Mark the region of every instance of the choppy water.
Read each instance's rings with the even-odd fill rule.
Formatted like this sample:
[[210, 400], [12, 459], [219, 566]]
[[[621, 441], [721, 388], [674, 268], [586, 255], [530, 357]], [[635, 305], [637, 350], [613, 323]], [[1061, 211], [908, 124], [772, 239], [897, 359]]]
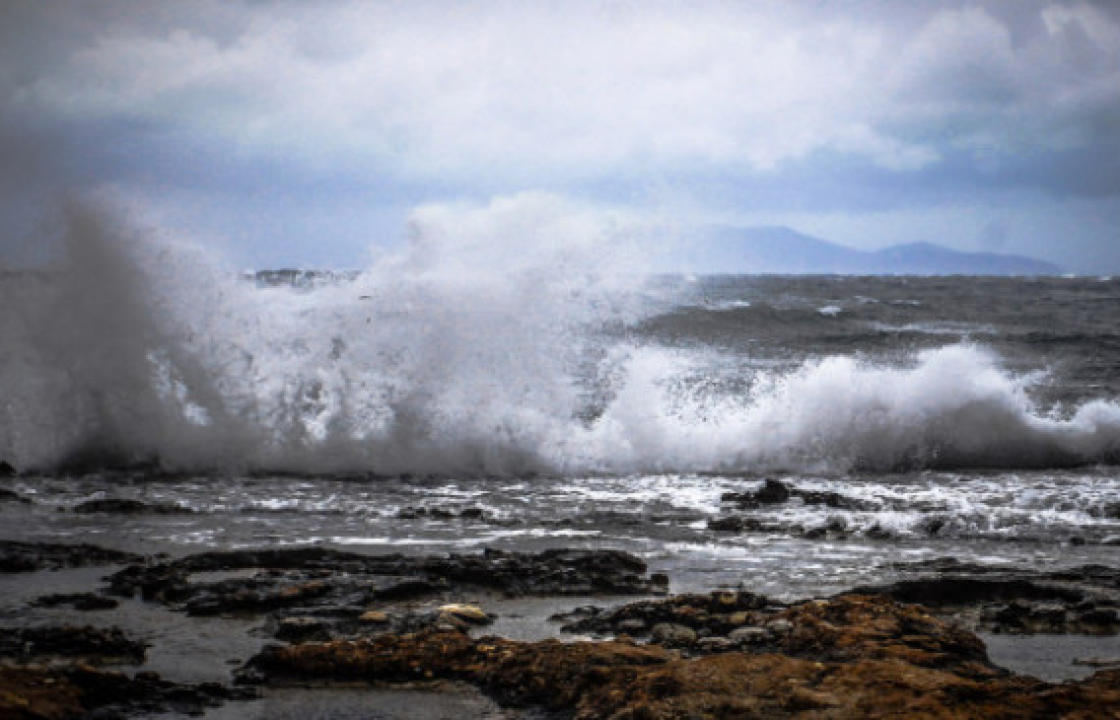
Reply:
[[[64, 538], [182, 552], [209, 547], [310, 542], [407, 552], [583, 545], [623, 547], [643, 555], [683, 587], [741, 583], [792, 596], [887, 576], [892, 562], [942, 554], [1045, 566], [1115, 560], [1120, 531], [1120, 280], [1104, 278], [649, 277], [604, 231], [538, 198], [511, 205], [418, 218], [410, 244], [354, 274], [245, 277], [197, 250], [137, 237], [90, 211], [72, 211], [65, 261], [41, 271], [0, 274], [0, 456], [25, 472], [7, 484], [36, 502], [0, 506], [5, 535], [15, 538]], [[707, 528], [708, 520], [738, 512], [719, 501], [721, 493], [749, 491], [765, 477], [861, 500], [858, 511], [794, 502], [740, 513], [762, 523], [754, 533], [720, 533]], [[66, 509], [104, 495], [185, 505], [193, 514], [79, 515]], [[407, 508], [479, 509], [482, 517], [407, 517]], [[107, 472], [105, 465], [145, 463], [165, 474]]]

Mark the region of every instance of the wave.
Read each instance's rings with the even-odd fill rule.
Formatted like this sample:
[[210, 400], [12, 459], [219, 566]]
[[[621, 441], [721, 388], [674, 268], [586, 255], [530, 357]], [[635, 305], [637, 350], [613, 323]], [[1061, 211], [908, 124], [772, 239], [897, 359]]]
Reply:
[[[523, 195], [480, 206], [428, 206], [413, 213], [409, 243], [398, 252], [383, 254], [367, 270], [309, 286], [246, 281], [220, 261], [190, 247], [151, 241], [86, 206], [67, 210], [66, 259], [48, 273], [5, 274], [0, 282], [0, 394], [0, 457], [24, 469], [56, 472], [146, 462], [168, 471], [481, 475], [676, 472], [758, 472], [770, 469], [804, 469], [822, 472], [964, 467], [1030, 468], [1120, 460], [1120, 404], [1103, 398], [1073, 408], [1043, 411], [1027, 392], [1041, 377], [1008, 373], [990, 350], [961, 343], [922, 352], [904, 366], [880, 366], [843, 356], [805, 362], [791, 371], [753, 366], [705, 347], [669, 350], [635, 329], [665, 313], [675, 300], [647, 284], [616, 223], [545, 195]], [[724, 312], [759, 313], [759, 306]]]

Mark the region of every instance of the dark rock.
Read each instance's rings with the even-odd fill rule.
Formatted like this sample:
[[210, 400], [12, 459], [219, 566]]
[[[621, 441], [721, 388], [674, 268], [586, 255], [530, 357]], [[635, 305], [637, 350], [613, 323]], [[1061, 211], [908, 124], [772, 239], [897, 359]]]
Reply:
[[69, 605], [77, 610], [86, 611], [116, 608], [119, 604], [116, 599], [92, 593], [74, 593], [70, 594], [55, 594], [40, 596], [32, 604], [39, 607], [56, 607], [60, 605]]
[[766, 479], [761, 489], [760, 489], [753, 494], [753, 499], [760, 503], [769, 504], [785, 503], [790, 497], [790, 491], [787, 485], [778, 481], [770, 479]]
[[290, 641], [325, 640], [330, 637], [329, 624], [324, 618], [315, 617], [298, 616], [284, 618], [278, 624], [275, 635], [278, 639]]
[[884, 594], [903, 602], [920, 602], [939, 614], [974, 629], [1005, 633], [1074, 633], [1104, 635], [1120, 633], [1120, 618], [1115, 614], [1120, 605], [1120, 570], [1100, 565], [1084, 566], [1061, 571], [1039, 572], [1014, 567], [961, 563], [951, 558], [939, 558], [929, 561], [897, 565], [900, 571], [918, 573], [918, 577], [908, 578], [885, 585], [857, 588], [852, 592]]
[[30, 543], [11, 541], [0, 541], [0, 572], [10, 573], [62, 568], [121, 564], [140, 561], [140, 556], [86, 544], [71, 545], [67, 544], [37, 543]]
[[59, 626], [43, 626], [39, 627], [13, 628], [0, 628], [0, 656], [11, 658], [37, 658], [57, 656], [105, 659], [110, 658], [141, 662], [145, 655], [147, 644], [129, 638], [118, 628], [106, 628]]
[[179, 505], [169, 504], [151, 504], [132, 499], [116, 498], [108, 498], [85, 501], [74, 507], [73, 511], [77, 513], [109, 513], [130, 514], [145, 513], [168, 514], [188, 514], [194, 512], [190, 509]]
[[227, 688], [217, 684], [182, 685], [164, 681], [155, 673], [139, 672], [132, 679], [121, 673], [99, 670], [86, 665], [47, 668], [40, 666], [0, 666], [0, 716], [6, 720], [105, 720], [122, 718], [137, 714], [147, 717], [157, 713], [170, 712], [199, 715], [206, 709], [230, 700], [245, 700], [257, 697], [255, 690], [244, 688]]
[[0, 502], [19, 502], [25, 504], [30, 504], [31, 500], [22, 496], [14, 491], [0, 487]]
[[686, 626], [673, 623], [659, 623], [650, 630], [651, 640], [655, 643], [668, 647], [689, 647], [696, 643], [698, 636], [696, 631]]
[[677, 595], [661, 600], [643, 600], [606, 611], [600, 611], [594, 608], [580, 608], [566, 615], [557, 615], [552, 618], [564, 623], [561, 629], [565, 632], [611, 635], [627, 634], [636, 637], [648, 636], [657, 625], [681, 626], [693, 630], [696, 636], [721, 636], [740, 626], [760, 622], [766, 615], [762, 610], [768, 608], [770, 613], [777, 613], [784, 605], [763, 596], [743, 591], [718, 591], [706, 595], [692, 594]]
[[845, 496], [835, 492], [806, 490], [795, 488], [776, 480], [766, 479], [761, 488], [753, 492], [739, 493], [726, 493], [720, 496], [723, 503], [733, 503], [740, 509], [756, 509], [768, 505], [781, 504], [798, 497], [806, 505], [823, 505], [831, 508], [855, 511], [872, 511], [880, 509], [877, 504]]
[[0, 477], [10, 477], [14, 476], [18, 474], [16, 469], [12, 465], [5, 461], [0, 460]]
[[[663, 594], [667, 586], [644, 576], [646, 565], [633, 555], [611, 550], [550, 550], [534, 554], [487, 550], [479, 555], [408, 557], [400, 555], [364, 555], [317, 548], [276, 549], [194, 554], [171, 562], [127, 567], [109, 577], [109, 593], [170, 604], [193, 614], [262, 613], [295, 606], [305, 610], [349, 606], [366, 606], [373, 602], [413, 600], [444, 595], [486, 590], [512, 595], [631, 594]], [[251, 575], [204, 583], [191, 579], [197, 572], [256, 570]]]

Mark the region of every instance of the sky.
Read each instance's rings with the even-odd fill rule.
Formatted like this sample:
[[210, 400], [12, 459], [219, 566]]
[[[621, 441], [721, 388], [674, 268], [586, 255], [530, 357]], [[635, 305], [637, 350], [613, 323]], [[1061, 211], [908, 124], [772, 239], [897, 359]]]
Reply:
[[0, 258], [34, 253], [60, 195], [77, 193], [98, 198], [145, 227], [215, 247], [244, 267], [362, 267], [372, 249], [400, 242], [417, 212], [434, 207], [480, 207], [542, 193], [582, 209], [674, 227], [679, 236], [704, 225], [781, 225], [864, 250], [923, 240], [962, 250], [1026, 254], [1086, 273], [1120, 272], [1120, 2], [962, 2], [798, 0], [777, 2], [405, 2], [206, 0], [183, 2], [4, 0], [0, 16]]

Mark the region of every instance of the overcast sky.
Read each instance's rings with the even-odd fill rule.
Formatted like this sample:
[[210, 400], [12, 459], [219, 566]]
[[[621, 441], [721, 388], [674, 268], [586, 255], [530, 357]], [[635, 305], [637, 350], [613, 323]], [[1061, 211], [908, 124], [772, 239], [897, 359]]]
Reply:
[[778, 224], [868, 250], [899, 242], [932, 241], [960, 249], [1028, 254], [1083, 272], [1120, 272], [1120, 3], [1050, 2], [555, 2], [183, 2], [4, 0], [0, 7], [0, 139], [3, 242], [10, 248], [34, 243], [33, 222], [58, 191], [78, 189], [110, 199], [142, 222], [219, 247], [240, 265], [362, 266], [370, 246], [399, 241], [413, 207], [435, 203], [479, 203], [528, 191], [551, 193], [581, 206], [680, 223]]

